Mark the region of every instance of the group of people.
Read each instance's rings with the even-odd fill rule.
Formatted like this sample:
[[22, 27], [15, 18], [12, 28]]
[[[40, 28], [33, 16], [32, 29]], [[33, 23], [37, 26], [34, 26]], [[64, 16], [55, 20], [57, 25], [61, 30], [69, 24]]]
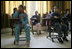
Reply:
[[[68, 30], [69, 26], [68, 28], [68, 22], [72, 21], [70, 20], [71, 18], [71, 16], [69, 12], [69, 9], [67, 9], [65, 15], [64, 13], [64, 17], [63, 15], [62, 18], [60, 13], [58, 13], [58, 9], [59, 8], [55, 7], [49, 12], [51, 13], [46, 12], [46, 14], [43, 14], [43, 18], [46, 18], [47, 20], [48, 29], [50, 32], [51, 26], [55, 28], [54, 29], [58, 34], [58, 39], [60, 43], [63, 43], [63, 41], [68, 41], [67, 37], [66, 37], [68, 34]], [[23, 28], [25, 30], [26, 36], [27, 45], [31, 44], [30, 43], [30, 27], [28, 19], [28, 16], [26, 12], [25, 13], [26, 9], [26, 6], [20, 5], [17, 11], [17, 8], [14, 8], [14, 13], [12, 14], [12, 18], [19, 18], [19, 22], [13, 25], [15, 26], [14, 30], [15, 36], [15, 40], [18, 44], [19, 40], [19, 35], [21, 31], [21, 28]], [[41, 17], [39, 13], [37, 12], [39, 11], [35, 11], [35, 15], [33, 15], [30, 19], [32, 23], [32, 25], [33, 25], [37, 26], [35, 27], [37, 30], [37, 34], [41, 34], [41, 22], [40, 24]], [[46, 25], [46, 22], [42, 23], [44, 24], [45, 23]], [[23, 27], [21, 27], [21, 26], [22, 26]], [[63, 40], [62, 41], [62, 39], [63, 39]]]
[[55, 30], [58, 34], [59, 38], [58, 39], [60, 43], [63, 43], [63, 41], [68, 41], [67, 37], [68, 35], [69, 27], [69, 23], [71, 20], [71, 16], [69, 10], [70, 9], [66, 9], [66, 13], [63, 15], [62, 15], [55, 10], [57, 9], [54, 9], [54, 13], [51, 15], [53, 16], [51, 21], [52, 25], [53, 27], [54, 25]]
[[[41, 25], [43, 26], [44, 24], [44, 26], [47, 25], [48, 27], [48, 29], [47, 29], [49, 33], [49, 36], [51, 36], [52, 26], [54, 29], [54, 31], [58, 33], [58, 41], [61, 43], [63, 43], [63, 41], [68, 41], [67, 36], [68, 36], [68, 32], [70, 29], [69, 28], [69, 24], [71, 21], [71, 17], [70, 10], [68, 9], [66, 9], [64, 14], [59, 12], [59, 11], [58, 7], [54, 6], [54, 8], [48, 13], [47, 11], [46, 14], [43, 14], [43, 18], [46, 18], [44, 19], [43, 19], [42, 23], [40, 23], [39, 19], [40, 17], [37, 13], [39, 12], [36, 11], [34, 16], [31, 17], [31, 18], [33, 25], [37, 25], [35, 26], [39, 29], [41, 29]], [[37, 31], [42, 31], [40, 30], [39, 30]], [[40, 34], [42, 33], [40, 32], [39, 32]], [[32, 19], [35, 18], [37, 19]], [[62, 16], [62, 14], [63, 14], [63, 15]], [[37, 27], [37, 26], [38, 26], [39, 27]]]

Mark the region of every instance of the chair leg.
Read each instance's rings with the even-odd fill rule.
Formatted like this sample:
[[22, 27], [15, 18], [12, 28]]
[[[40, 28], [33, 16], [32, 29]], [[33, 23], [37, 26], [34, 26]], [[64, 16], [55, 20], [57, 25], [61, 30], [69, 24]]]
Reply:
[[54, 42], [53, 38], [52, 37], [52, 42]]
[[33, 29], [33, 24], [32, 27], [32, 34], [34, 34]]

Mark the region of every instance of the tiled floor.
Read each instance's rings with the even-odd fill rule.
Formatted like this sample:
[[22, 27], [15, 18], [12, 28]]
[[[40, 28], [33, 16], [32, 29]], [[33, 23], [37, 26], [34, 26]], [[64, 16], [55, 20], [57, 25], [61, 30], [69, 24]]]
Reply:
[[[69, 34], [67, 38], [68, 38], [69, 42], [64, 42], [64, 44], [60, 44], [56, 38], [55, 41], [56, 42], [52, 42], [50, 38], [46, 38], [47, 34], [47, 33], [42, 31], [42, 34], [40, 35], [35, 35], [37, 34], [33, 35], [31, 32], [31, 39], [30, 44], [30, 48], [71, 48], [71, 34]], [[21, 41], [19, 42], [19, 46], [17, 46], [13, 45], [14, 37], [7, 38], [3, 37], [2, 39], [1, 37], [1, 48], [27, 48], [25, 45], [25, 41]], [[23, 34], [20, 36], [24, 36], [24, 34]]]

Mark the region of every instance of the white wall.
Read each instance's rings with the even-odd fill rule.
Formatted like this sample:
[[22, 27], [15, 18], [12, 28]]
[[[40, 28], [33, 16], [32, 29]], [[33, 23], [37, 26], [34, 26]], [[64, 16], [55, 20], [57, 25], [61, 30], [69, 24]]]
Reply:
[[29, 18], [27, 19], [31, 20], [29, 19], [34, 15], [36, 10], [37, 10], [36, 7], [36, 1], [28, 1], [27, 4], [27, 13]]

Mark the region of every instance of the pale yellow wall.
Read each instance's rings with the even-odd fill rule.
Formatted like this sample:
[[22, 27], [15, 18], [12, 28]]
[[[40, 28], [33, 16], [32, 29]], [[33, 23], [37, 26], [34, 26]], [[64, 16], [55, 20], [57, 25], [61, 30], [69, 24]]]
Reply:
[[63, 8], [67, 9], [70, 9], [70, 13], [71, 11], [71, 1], [65, 1], [65, 5], [64, 3], [65, 7]]

